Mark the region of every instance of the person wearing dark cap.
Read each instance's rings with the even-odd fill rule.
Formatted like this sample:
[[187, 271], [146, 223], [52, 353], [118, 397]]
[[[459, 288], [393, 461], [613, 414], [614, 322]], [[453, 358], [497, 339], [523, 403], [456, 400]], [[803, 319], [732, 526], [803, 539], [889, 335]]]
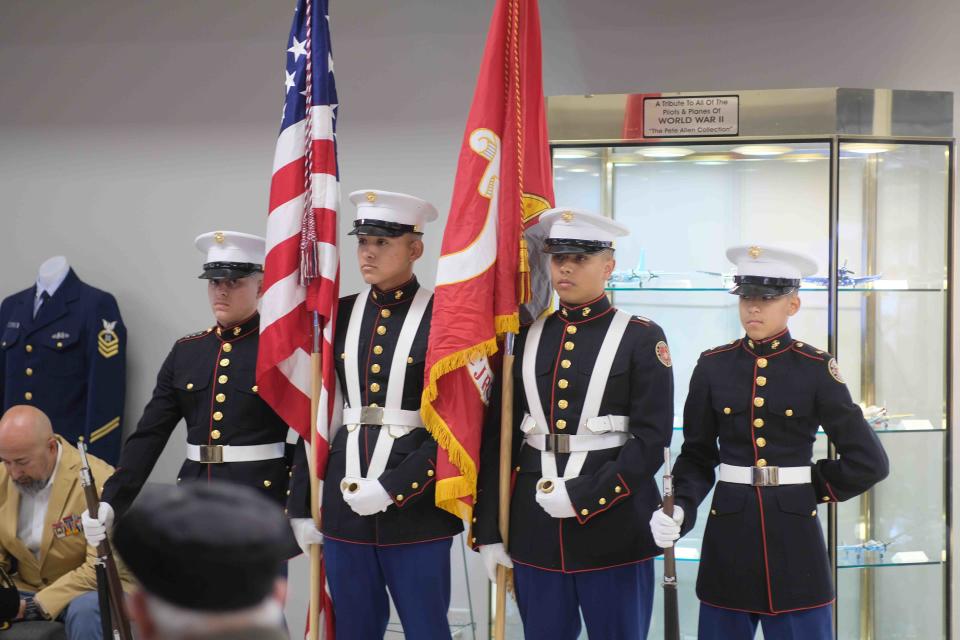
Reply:
[[260, 236], [228, 231], [218, 231], [200, 235], [194, 243], [205, 256], [201, 278], [208, 281], [208, 298], [217, 325], [178, 339], [161, 367], [153, 393], [134, 432], [124, 444], [116, 473], [107, 481], [101, 496], [100, 511], [94, 518], [84, 511], [83, 524], [88, 543], [94, 546], [106, 536], [115, 516], [128, 508], [147, 479], [178, 422], [185, 420], [187, 428], [186, 458], [178, 474], [178, 481], [222, 479], [250, 486], [282, 505], [285, 500], [289, 477], [289, 459], [286, 446], [288, 426], [259, 396], [255, 376], [260, 321], [257, 305], [262, 292], [265, 240]]
[[283, 600], [287, 586], [280, 572], [292, 540], [287, 520], [276, 502], [249, 488], [222, 482], [184, 482], [181, 486], [151, 485], [119, 520], [112, 537], [116, 551], [142, 586], [129, 597], [128, 608], [143, 640], [278, 640], [287, 638], [283, 620]]
[[559, 309], [522, 330], [516, 345], [513, 489], [510, 507], [509, 556], [498, 531], [499, 410], [489, 410], [481, 452], [478, 492], [472, 538], [493, 581], [497, 564], [513, 566], [518, 606], [527, 640], [574, 640], [580, 636], [581, 614], [590, 638], [633, 640], [646, 639], [651, 619], [654, 591], [653, 558], [659, 554], [646, 524], [660, 500], [654, 474], [662, 464], [663, 448], [670, 440], [673, 414], [673, 382], [670, 356], [663, 330], [651, 320], [615, 309], [603, 290], [614, 269], [614, 239], [628, 234], [628, 229], [616, 221], [584, 211], [561, 208], [541, 213], [541, 222], [550, 230], [543, 249], [550, 254], [551, 280], [560, 300]]
[[[412, 271], [423, 250], [422, 234], [426, 223], [437, 218], [436, 208], [419, 198], [400, 193], [366, 190], [349, 194], [357, 208], [354, 229], [360, 273], [368, 286], [358, 294], [341, 298], [334, 337], [339, 385], [346, 393], [342, 424], [332, 437], [322, 496], [322, 531], [327, 577], [333, 602], [338, 640], [366, 640], [384, 637], [390, 613], [388, 590], [397, 608], [406, 638], [417, 640], [449, 639], [450, 567], [451, 538], [462, 530], [461, 520], [435, 506], [435, 473], [438, 446], [424, 427], [419, 413], [433, 293], [420, 286]], [[297, 445], [288, 511], [295, 534], [304, 549], [321, 538], [312, 521], [305, 447]]]
[[[660, 547], [668, 547], [694, 527], [697, 507], [713, 488], [713, 501], [703, 539], [696, 593], [700, 599], [699, 638], [703, 640], [750, 640], [760, 625], [766, 638], [821, 640], [832, 639], [832, 604], [835, 598], [829, 561], [816, 504], [847, 500], [867, 490], [888, 475], [889, 463], [881, 444], [848, 391], [833, 355], [792, 337], [786, 325], [801, 307], [798, 291], [802, 278], [816, 273], [817, 263], [802, 254], [766, 246], [739, 246], [727, 250], [727, 258], [736, 265], [735, 287], [729, 292], [739, 297], [739, 314], [746, 336], [703, 352], [693, 372], [683, 417], [684, 443], [673, 470], [675, 505], [673, 518], [658, 510], [650, 520], [651, 531]], [[817, 432], [820, 425], [836, 447], [839, 459], [811, 461]]]

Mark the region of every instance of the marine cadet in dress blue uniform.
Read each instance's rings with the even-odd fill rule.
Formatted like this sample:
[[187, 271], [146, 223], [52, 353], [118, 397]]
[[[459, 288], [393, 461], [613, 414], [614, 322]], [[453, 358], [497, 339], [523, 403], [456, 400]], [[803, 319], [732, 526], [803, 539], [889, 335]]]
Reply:
[[[720, 469], [703, 541], [697, 587], [700, 602], [699, 639], [747, 640], [753, 638], [759, 622], [766, 638], [781, 640], [832, 639], [832, 604], [835, 598], [827, 552], [817, 514], [817, 504], [846, 500], [864, 492], [888, 475], [888, 460], [877, 437], [850, 396], [833, 355], [791, 337], [786, 320], [800, 308], [797, 293], [801, 278], [816, 272], [816, 263], [802, 255], [765, 246], [740, 246], [726, 252], [738, 271], [731, 293], [740, 296], [740, 316], [747, 334], [742, 338], [702, 353], [693, 373], [684, 412], [684, 444], [673, 471], [676, 507], [673, 520], [658, 510], [650, 524], [659, 545], [666, 547], [694, 526], [697, 507], [714, 486], [716, 466]], [[836, 447], [840, 459], [811, 461], [817, 430], [821, 425]]]
[[255, 377], [260, 321], [256, 306], [260, 293], [265, 242], [262, 237], [232, 231], [217, 231], [199, 236], [195, 243], [206, 258], [200, 278], [209, 280], [208, 295], [218, 325], [178, 339], [161, 367], [154, 390], [134, 433], [126, 440], [115, 474], [105, 483], [101, 495], [101, 507], [97, 519], [83, 513], [83, 523], [88, 542], [95, 546], [113, 521], [113, 512], [123, 514], [137, 496], [180, 420], [187, 422], [186, 458], [178, 474], [178, 482], [223, 480], [249, 486], [281, 505], [286, 501], [291, 456], [287, 449], [288, 427], [259, 395]]
[[81, 435], [88, 441], [90, 453], [112, 464], [116, 464], [120, 451], [125, 390], [126, 331], [115, 299], [112, 295], [84, 283], [63, 261], [63, 273], [53, 281], [38, 280], [37, 284], [5, 299], [0, 306], [0, 395], [3, 399], [3, 411], [16, 404], [34, 405], [49, 416], [55, 431], [73, 445]]
[[437, 445], [424, 427], [419, 414], [433, 294], [420, 286], [413, 274], [413, 263], [422, 253], [421, 235], [425, 224], [438, 216], [434, 207], [423, 200], [403, 194], [372, 190], [352, 192], [350, 199], [358, 207], [352, 235], [357, 235], [360, 272], [369, 286], [358, 294], [340, 298], [334, 341], [338, 382], [345, 399], [342, 425], [333, 433], [322, 494], [322, 539], [310, 516], [309, 480], [305, 446], [297, 446], [288, 512], [301, 548], [323, 541], [326, 572], [334, 607], [337, 640], [370, 640], [384, 637], [390, 613], [388, 591], [396, 606], [406, 638], [414, 640], [449, 639], [450, 567], [451, 538], [462, 530], [462, 521], [435, 506], [435, 476]]
[[499, 411], [491, 410], [484, 434], [472, 542], [478, 546], [492, 581], [497, 564], [513, 565], [517, 597], [526, 640], [572, 640], [579, 637], [581, 610], [590, 638], [641, 639], [648, 634], [654, 592], [652, 559], [659, 554], [646, 523], [661, 501], [654, 474], [662, 463], [662, 450], [671, 437], [673, 384], [670, 354], [663, 331], [653, 321], [616, 310], [602, 291], [614, 265], [612, 254], [614, 238], [629, 233], [625, 227], [609, 219], [579, 210], [555, 209], [542, 214], [542, 224], [550, 225], [544, 250], [551, 254], [552, 282], [561, 299], [558, 311], [522, 330], [516, 346], [513, 491], [511, 500], [509, 558], [504, 552], [497, 526], [498, 499]]

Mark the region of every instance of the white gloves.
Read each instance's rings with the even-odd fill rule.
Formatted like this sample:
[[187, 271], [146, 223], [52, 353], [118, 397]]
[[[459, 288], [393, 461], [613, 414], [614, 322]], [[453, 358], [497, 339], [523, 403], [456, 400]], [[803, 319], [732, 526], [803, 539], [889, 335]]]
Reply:
[[316, 527], [312, 518], [290, 518], [290, 525], [298, 544], [305, 554], [309, 554], [311, 545], [323, 544], [323, 535]]
[[537, 491], [535, 498], [538, 504], [553, 518], [567, 518], [576, 516], [574, 507], [567, 493], [564, 479], [560, 478], [542, 479], [538, 482]]
[[[361, 516], [368, 516], [385, 511], [394, 502], [390, 496], [378, 480], [361, 479], [349, 480], [344, 481], [343, 497], [345, 501], [355, 513]], [[348, 487], [352, 484], [357, 484], [357, 489], [351, 492]]]
[[491, 582], [496, 582], [497, 566], [502, 565], [508, 568], [512, 568], [513, 564], [502, 543], [497, 543], [486, 545], [480, 545], [478, 549], [488, 577]]
[[675, 505], [674, 510], [673, 517], [667, 516], [661, 508], [653, 513], [650, 522], [650, 527], [655, 543], [662, 548], [668, 548], [674, 546], [674, 542], [680, 537], [680, 532], [684, 517], [684, 513], [682, 508]]
[[112, 530], [115, 515], [112, 506], [105, 502], [100, 502], [98, 510], [98, 518], [91, 518], [87, 509], [81, 513], [81, 518], [84, 534], [90, 547], [97, 547], [100, 543], [106, 539], [108, 531]]

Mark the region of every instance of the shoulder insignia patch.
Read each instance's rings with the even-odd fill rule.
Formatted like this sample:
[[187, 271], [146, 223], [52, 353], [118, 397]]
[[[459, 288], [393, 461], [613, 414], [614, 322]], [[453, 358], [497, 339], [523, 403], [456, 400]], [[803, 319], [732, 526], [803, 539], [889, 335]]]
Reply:
[[97, 337], [99, 354], [106, 359], [116, 356], [119, 352], [119, 339], [115, 329], [116, 325], [118, 321], [110, 321], [102, 319], [103, 329], [99, 332]]
[[659, 361], [666, 367], [672, 367], [672, 361], [669, 348], [666, 342], [661, 340], [655, 346], [656, 355]]
[[828, 363], [828, 369], [831, 376], [838, 382], [842, 384], [846, 384], [840, 373], [839, 367], [837, 362], [835, 358], [831, 358]]
[[212, 330], [212, 328], [202, 330], [184, 336], [178, 339], [178, 343], [182, 341], [197, 338], [209, 334]]

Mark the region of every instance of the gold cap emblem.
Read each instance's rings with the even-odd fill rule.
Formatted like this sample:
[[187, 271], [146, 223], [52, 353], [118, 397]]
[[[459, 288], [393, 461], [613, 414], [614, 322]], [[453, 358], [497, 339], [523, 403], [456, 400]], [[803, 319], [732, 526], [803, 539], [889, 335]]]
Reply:
[[561, 217], [564, 222], [570, 222], [573, 220], [574, 216], [575, 215], [571, 212], [567, 211], [561, 214]]
[[214, 233], [214, 238], [215, 242], [219, 243], [223, 243], [225, 239], [224, 233], [219, 231]]
[[762, 252], [760, 248], [756, 246], [752, 246], [749, 250], [749, 254], [751, 258], [756, 259], [760, 256]]
[[366, 198], [368, 202], [372, 203], [376, 202], [377, 198], [377, 194], [371, 191], [366, 193]]

